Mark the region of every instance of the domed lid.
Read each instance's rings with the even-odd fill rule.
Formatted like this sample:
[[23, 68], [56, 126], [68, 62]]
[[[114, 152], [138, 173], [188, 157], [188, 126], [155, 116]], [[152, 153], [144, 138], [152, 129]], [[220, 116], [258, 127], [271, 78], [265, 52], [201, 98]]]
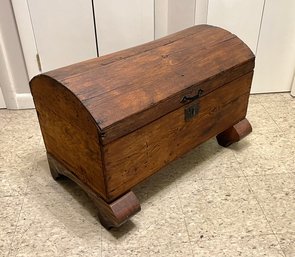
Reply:
[[62, 68], [44, 74], [54, 79], [74, 93], [90, 113], [99, 127], [103, 144], [108, 143], [133, 131], [188, 103], [213, 91], [219, 87], [252, 71], [254, 67], [254, 56], [250, 49], [236, 36], [227, 31], [220, 28], [206, 25], [199, 25], [146, 44]]

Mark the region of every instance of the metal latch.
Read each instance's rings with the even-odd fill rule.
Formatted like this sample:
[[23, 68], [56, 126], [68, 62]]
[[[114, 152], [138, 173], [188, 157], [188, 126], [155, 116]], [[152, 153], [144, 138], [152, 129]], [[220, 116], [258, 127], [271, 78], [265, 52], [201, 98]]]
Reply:
[[185, 120], [186, 122], [190, 120], [198, 114], [199, 110], [199, 106], [198, 104], [194, 104], [190, 106], [186, 108], [185, 109]]
[[199, 98], [203, 95], [204, 91], [201, 89], [200, 88], [195, 96], [184, 96], [181, 101], [182, 102], [191, 101], [195, 100]]

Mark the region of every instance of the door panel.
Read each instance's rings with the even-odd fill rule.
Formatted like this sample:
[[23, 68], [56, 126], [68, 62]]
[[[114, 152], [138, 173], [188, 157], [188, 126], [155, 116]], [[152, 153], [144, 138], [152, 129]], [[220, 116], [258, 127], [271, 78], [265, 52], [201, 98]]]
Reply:
[[150, 41], [154, 40], [154, 0], [94, 0], [96, 25], [99, 49], [99, 54], [103, 55], [134, 46]]
[[196, 0], [181, 0], [183, 1], [175, 0], [169, 0], [168, 9], [168, 34], [170, 34], [181, 30], [190, 27], [194, 25], [195, 21], [195, 10]]
[[168, 9], [169, 1], [167, 0], [155, 0], [155, 24], [155, 39], [157, 39], [166, 36], [168, 33]]
[[256, 48], [258, 40], [261, 20], [263, 10], [264, 0], [246, 0], [248, 1], [240, 0], [210, 0], [208, 7], [208, 24], [215, 25], [226, 29], [237, 35], [239, 37], [249, 46], [254, 53], [256, 52]]
[[[201, 23], [206, 23], [207, 10], [205, 6], [208, 0], [198, 0], [198, 11], [195, 10], [196, 4], [196, 0], [181, 0], [183, 1], [175, 0], [155, 0], [155, 37], [156, 39], [181, 30], [189, 27], [193, 26], [196, 21], [196, 24]], [[195, 14], [197, 18], [195, 20]]]
[[208, 8], [208, 4], [209, 0], [196, 0], [195, 15], [195, 24], [207, 24]]
[[252, 89], [253, 92], [271, 92], [290, 91], [295, 69], [295, 21], [294, 16], [295, 4], [295, 0], [276, 1], [278, 0], [266, 0], [265, 9], [263, 17], [257, 54], [256, 65]]
[[53, 0], [49, 1], [41, 0], [27, 0], [30, 12], [36, 43], [42, 66], [42, 72], [57, 68], [88, 59], [96, 57], [96, 47], [92, 4], [91, 0]]

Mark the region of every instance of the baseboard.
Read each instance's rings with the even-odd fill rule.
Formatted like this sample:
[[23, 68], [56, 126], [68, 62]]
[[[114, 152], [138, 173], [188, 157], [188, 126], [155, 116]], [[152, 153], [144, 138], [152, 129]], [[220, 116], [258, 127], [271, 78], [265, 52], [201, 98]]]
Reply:
[[35, 108], [32, 96], [30, 93], [25, 93], [21, 94], [16, 94], [17, 108], [18, 109], [30, 109]]
[[252, 89], [250, 93], [251, 95], [260, 94], [268, 94], [283, 93], [289, 93], [291, 94], [290, 90], [275, 91], [252, 91]]
[[6, 108], [6, 106], [2, 92], [1, 87], [0, 88], [0, 110], [2, 108]]

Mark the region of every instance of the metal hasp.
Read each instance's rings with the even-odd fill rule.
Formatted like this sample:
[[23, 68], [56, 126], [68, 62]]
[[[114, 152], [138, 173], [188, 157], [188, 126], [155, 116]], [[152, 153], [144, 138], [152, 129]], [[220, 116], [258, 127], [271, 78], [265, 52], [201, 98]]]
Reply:
[[185, 121], [189, 121], [190, 120], [197, 115], [199, 111], [199, 107], [198, 104], [194, 104], [185, 109]]
[[197, 99], [202, 96], [202, 95], [204, 91], [201, 89], [199, 89], [196, 95], [191, 97], [189, 96], [184, 96], [181, 101], [181, 102], [192, 101]]

